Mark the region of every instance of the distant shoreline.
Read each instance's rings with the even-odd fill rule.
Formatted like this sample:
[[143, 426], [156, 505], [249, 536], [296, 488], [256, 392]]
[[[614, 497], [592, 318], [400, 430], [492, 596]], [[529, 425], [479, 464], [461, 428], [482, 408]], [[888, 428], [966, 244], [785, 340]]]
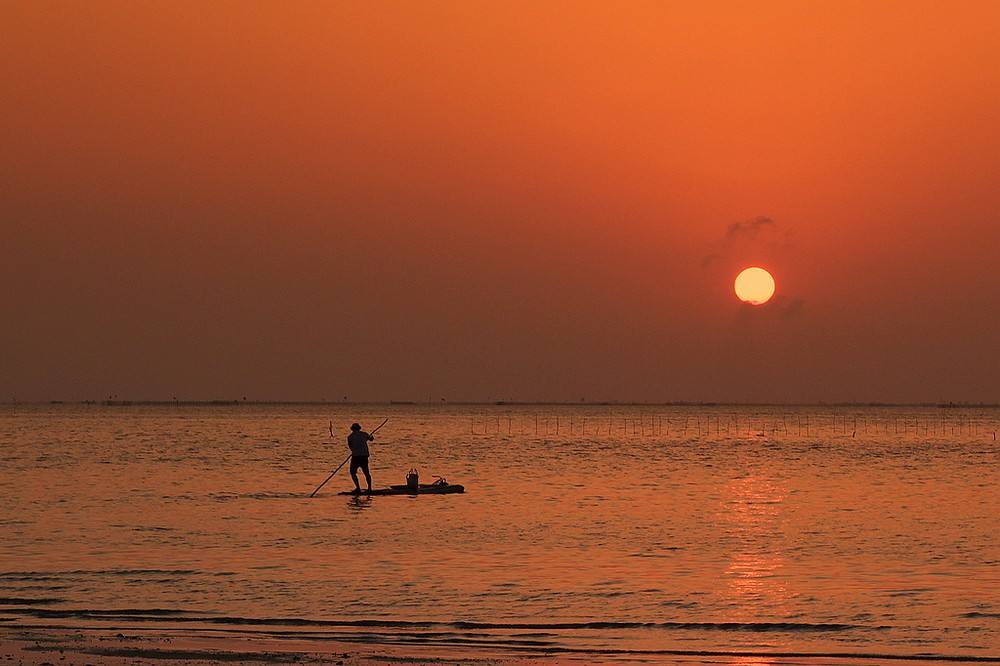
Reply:
[[112, 399], [108, 400], [69, 400], [7, 401], [0, 404], [11, 406], [29, 406], [60, 405], [113, 407], [152, 406], [214, 407], [223, 406], [329, 406], [345, 407], [364, 406], [403, 406], [441, 407], [454, 406], [498, 407], [709, 407], [749, 407], [886, 408], [995, 409], [1000, 408], [1000, 403], [990, 402], [921, 402], [917, 403], [895, 402], [813, 402], [791, 403], [767, 402], [709, 402], [687, 401], [646, 402], [620, 401], [452, 401], [430, 402], [389, 400], [385, 401], [266, 400], [136, 400]]

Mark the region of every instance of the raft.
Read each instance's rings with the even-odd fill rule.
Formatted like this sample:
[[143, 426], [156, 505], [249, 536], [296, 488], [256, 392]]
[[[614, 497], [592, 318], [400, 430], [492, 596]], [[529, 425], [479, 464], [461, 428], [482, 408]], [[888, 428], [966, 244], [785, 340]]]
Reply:
[[[447, 494], [464, 493], [464, 486], [458, 484], [440, 483], [432, 484], [419, 484], [416, 488], [406, 485], [394, 485], [387, 488], [372, 489], [370, 495], [407, 495], [436, 494]], [[339, 495], [357, 495], [354, 490], [338, 492]], [[363, 490], [359, 496], [364, 496], [368, 495], [367, 491]]]

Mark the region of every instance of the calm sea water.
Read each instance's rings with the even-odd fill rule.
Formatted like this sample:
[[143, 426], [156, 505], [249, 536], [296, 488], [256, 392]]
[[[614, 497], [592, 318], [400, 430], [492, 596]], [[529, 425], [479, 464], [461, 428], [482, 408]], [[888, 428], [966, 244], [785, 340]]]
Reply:
[[[559, 652], [585, 660], [667, 659], [675, 652], [1000, 656], [999, 410], [894, 408], [572, 407], [347, 406], [5, 406], [0, 417], [0, 614], [6, 625], [141, 626], [225, 629], [526, 654]], [[344, 438], [351, 420], [371, 427], [389, 417], [372, 448], [375, 486], [402, 483], [407, 469], [417, 467], [424, 482], [438, 475], [467, 487], [465, 495], [355, 498], [333, 494], [352, 486], [345, 468], [314, 500], [307, 496], [347, 454]], [[338, 438], [331, 443], [326, 426], [332, 418]]]

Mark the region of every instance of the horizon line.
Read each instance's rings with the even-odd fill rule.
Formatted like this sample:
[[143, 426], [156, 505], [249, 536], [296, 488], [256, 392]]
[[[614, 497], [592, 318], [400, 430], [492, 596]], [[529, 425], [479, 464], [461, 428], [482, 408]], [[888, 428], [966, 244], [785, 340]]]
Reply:
[[61, 400], [57, 399], [24, 401], [12, 400], [1, 403], [9, 406], [76, 405], [117, 407], [140, 406], [268, 406], [362, 406], [368, 405], [395, 406], [544, 406], [673, 407], [915, 407], [954, 408], [1000, 408], [1000, 402], [949, 401], [896, 402], [870, 401], [817, 401], [795, 402], [693, 401], [682, 400], [660, 401], [617, 401], [501, 400], [420, 401], [398, 400], [335, 401], [325, 400], [250, 400], [244, 399], [160, 400], [133, 400], [116, 398], [100, 400]]

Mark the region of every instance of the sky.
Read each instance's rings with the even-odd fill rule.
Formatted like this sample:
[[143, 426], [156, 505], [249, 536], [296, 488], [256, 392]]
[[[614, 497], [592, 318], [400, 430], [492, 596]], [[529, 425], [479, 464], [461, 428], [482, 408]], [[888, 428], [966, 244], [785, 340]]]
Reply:
[[[992, 2], [238, 2], [38, 2], [0, 3], [0, 290], [0, 400], [165, 399], [335, 400], [844, 401], [1000, 401], [1000, 3]], [[756, 264], [775, 275], [777, 296], [762, 307], [743, 304], [732, 292], [736, 273]]]

